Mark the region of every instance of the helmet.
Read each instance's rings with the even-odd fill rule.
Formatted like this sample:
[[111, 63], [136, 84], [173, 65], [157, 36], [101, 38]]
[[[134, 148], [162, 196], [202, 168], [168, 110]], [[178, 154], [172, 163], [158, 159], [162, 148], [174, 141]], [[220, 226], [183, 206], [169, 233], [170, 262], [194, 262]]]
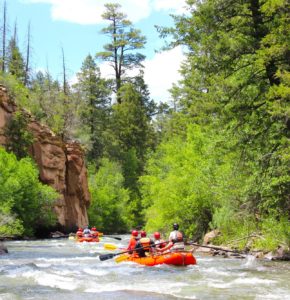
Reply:
[[175, 223], [173, 225], [173, 229], [176, 230], [180, 229], [179, 228], [179, 224]]
[[131, 234], [133, 234], [131, 235], [137, 237], [138, 235], [138, 231], [137, 230], [133, 230]]
[[159, 239], [160, 237], [160, 233], [159, 232], [155, 232], [154, 234], [154, 238]]
[[143, 237], [146, 237], [147, 235], [146, 231], [144, 231], [142, 230], [140, 234], [142, 238]]
[[78, 228], [78, 231], [83, 231], [83, 229], [82, 228]]
[[97, 230], [96, 227], [91, 228], [92, 231], [96, 231]]

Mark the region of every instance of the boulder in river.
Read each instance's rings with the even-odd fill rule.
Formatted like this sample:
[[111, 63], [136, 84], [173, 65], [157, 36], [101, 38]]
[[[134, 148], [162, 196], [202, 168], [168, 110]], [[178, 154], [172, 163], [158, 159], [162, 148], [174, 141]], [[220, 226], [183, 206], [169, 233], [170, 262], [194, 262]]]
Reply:
[[3, 244], [5, 243], [0, 242], [0, 255], [5, 254], [9, 253], [8, 252], [8, 250], [7, 247]]

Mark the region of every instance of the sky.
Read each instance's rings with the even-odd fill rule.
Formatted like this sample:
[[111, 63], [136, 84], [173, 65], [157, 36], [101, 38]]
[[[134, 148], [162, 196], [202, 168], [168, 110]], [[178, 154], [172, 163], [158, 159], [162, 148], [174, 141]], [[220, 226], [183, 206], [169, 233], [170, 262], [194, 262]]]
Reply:
[[[145, 70], [144, 79], [148, 85], [151, 96], [156, 102], [170, 102], [169, 88], [180, 79], [179, 68], [184, 57], [181, 48], [176, 48], [169, 51], [159, 51], [166, 42], [159, 37], [154, 25], [165, 26], [173, 25], [171, 14], [180, 14], [185, 12], [185, 0], [6, 0], [9, 29], [11, 35], [16, 21], [18, 35], [19, 47], [24, 53], [26, 44], [28, 23], [31, 22], [32, 70], [44, 70], [48, 69], [55, 79], [61, 79], [62, 65], [62, 48], [64, 51], [66, 64], [71, 82], [76, 80], [76, 74], [80, 69], [83, 61], [88, 54], [94, 55], [98, 52], [103, 50], [103, 46], [109, 41], [101, 32], [101, 29], [106, 26], [101, 16], [104, 11], [104, 3], [121, 3], [121, 9], [128, 17], [136, 29], [140, 29], [147, 39], [145, 47], [141, 52], [147, 57], [144, 62]], [[104, 63], [98, 62], [103, 77], [111, 77], [114, 70]], [[4, 0], [1, 0], [1, 15], [2, 17]]]

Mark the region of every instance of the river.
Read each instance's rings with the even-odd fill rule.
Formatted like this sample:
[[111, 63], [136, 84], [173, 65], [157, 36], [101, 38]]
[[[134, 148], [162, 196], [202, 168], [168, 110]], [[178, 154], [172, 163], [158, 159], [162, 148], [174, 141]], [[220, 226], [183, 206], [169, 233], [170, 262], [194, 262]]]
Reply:
[[45, 300], [62, 299], [76, 300], [107, 299], [140, 299], [144, 300], [161, 299], [290, 299], [290, 264], [286, 263], [257, 260], [250, 256], [244, 259], [201, 256], [196, 255], [197, 265], [184, 267], [178, 267], [163, 265], [148, 267], [128, 262], [117, 263], [112, 259], [100, 261], [97, 256], [108, 252], [104, 247], [103, 243], [111, 243], [123, 248], [127, 243], [130, 236], [121, 236], [123, 241], [118, 241], [108, 237], [102, 239], [101, 243], [79, 243], [66, 239], [26, 241], [13, 241], [5, 243], [10, 253], [0, 257], [0, 300], [29, 299]]

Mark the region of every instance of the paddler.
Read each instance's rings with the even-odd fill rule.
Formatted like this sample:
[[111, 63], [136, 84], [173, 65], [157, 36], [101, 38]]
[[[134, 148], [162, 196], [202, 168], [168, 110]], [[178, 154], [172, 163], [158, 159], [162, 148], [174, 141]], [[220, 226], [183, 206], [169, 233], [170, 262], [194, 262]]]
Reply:
[[139, 239], [138, 235], [139, 235], [138, 231], [136, 230], [132, 230], [131, 235], [131, 239], [130, 237], [129, 243], [126, 249], [127, 250], [129, 250], [128, 254], [132, 254], [137, 242]]
[[145, 257], [153, 253], [153, 250], [155, 246], [154, 241], [150, 239], [147, 235], [146, 231], [141, 231], [140, 234], [141, 237], [139, 241], [136, 243], [135, 250], [139, 257]]
[[178, 223], [174, 223], [173, 226], [173, 231], [170, 233], [169, 238], [169, 243], [164, 247], [160, 249], [157, 249], [158, 252], [164, 252], [169, 250], [172, 251], [181, 251], [185, 250], [185, 247], [183, 235], [179, 230], [179, 225]]

